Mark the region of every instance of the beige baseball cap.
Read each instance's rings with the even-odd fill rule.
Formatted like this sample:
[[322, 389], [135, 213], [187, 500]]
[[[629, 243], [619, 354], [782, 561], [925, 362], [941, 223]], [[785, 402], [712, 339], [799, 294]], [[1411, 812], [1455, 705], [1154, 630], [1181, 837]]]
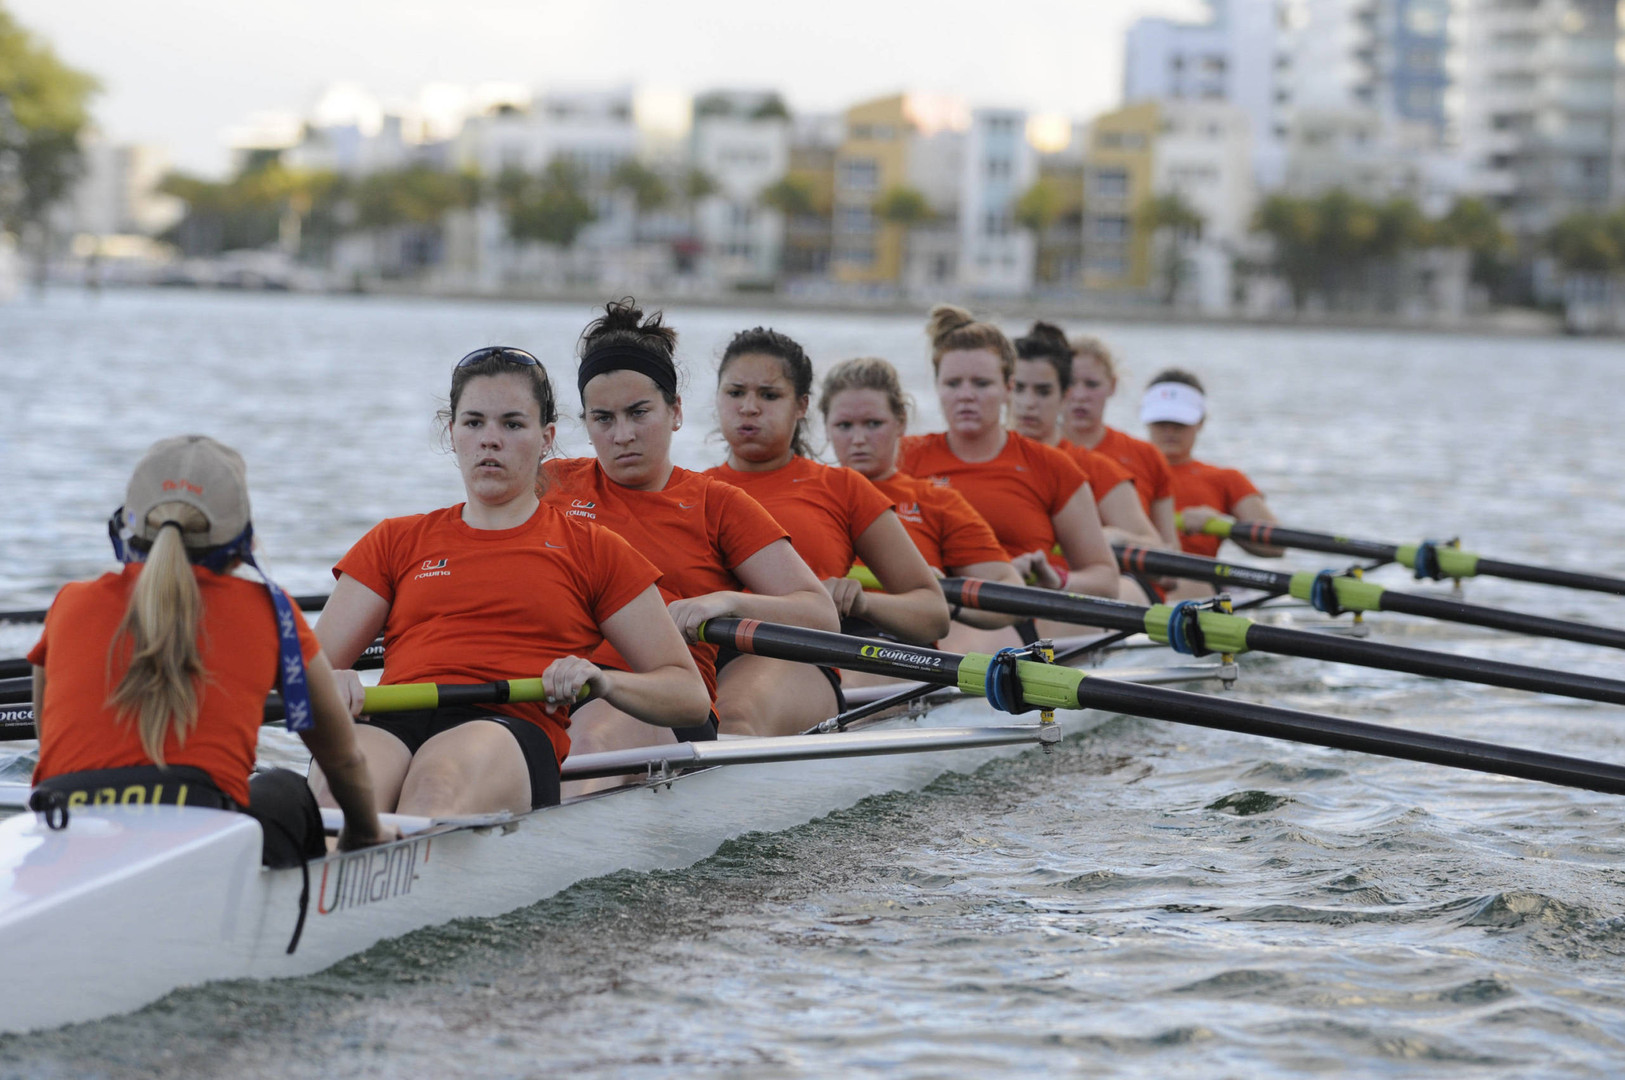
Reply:
[[147, 515], [160, 503], [180, 501], [197, 508], [210, 523], [207, 534], [182, 533], [188, 547], [212, 548], [235, 540], [249, 524], [251, 516], [244, 459], [236, 451], [204, 435], [188, 435], [163, 439], [151, 446], [136, 467], [128, 485], [124, 505], [128, 524], [134, 536], [150, 541], [156, 538], [157, 527], [147, 525]]

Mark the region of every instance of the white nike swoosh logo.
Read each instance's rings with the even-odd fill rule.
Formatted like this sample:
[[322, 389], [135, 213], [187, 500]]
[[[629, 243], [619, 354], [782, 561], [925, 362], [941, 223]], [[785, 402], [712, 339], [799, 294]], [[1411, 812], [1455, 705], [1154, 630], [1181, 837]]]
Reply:
[[695, 504], [689, 504], [683, 503], [679, 500], [679, 507], [684, 510], [694, 508]]
[[804, 482], [815, 478], [811, 477], [800, 477], [798, 478], [792, 478], [792, 482]]
[[563, 545], [556, 545], [550, 542], [544, 541], [546, 547], [554, 549], [563, 550]]

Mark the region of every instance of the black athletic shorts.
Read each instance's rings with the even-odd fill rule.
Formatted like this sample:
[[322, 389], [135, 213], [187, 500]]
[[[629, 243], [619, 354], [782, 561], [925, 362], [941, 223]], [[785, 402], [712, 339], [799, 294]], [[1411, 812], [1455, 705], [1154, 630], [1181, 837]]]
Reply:
[[206, 771], [190, 766], [163, 767], [147, 765], [64, 774], [44, 781], [37, 788], [65, 794], [69, 815], [80, 806], [114, 805], [176, 805], [238, 811], [256, 819], [262, 827], [262, 864], [272, 867], [298, 866], [305, 859], [326, 855], [325, 837], [319, 808], [305, 778], [287, 769], [272, 769], [256, 772], [249, 780], [250, 803], [242, 807], [219, 789]]
[[[837, 714], [846, 711], [846, 703], [838, 669], [817, 664], [817, 669], [821, 672], [834, 690]], [[719, 678], [724, 667], [744, 654], [728, 646], [719, 646], [715, 669]]]
[[513, 734], [522, 753], [530, 779], [532, 807], [555, 805], [560, 802], [560, 770], [553, 743], [541, 727], [526, 720], [493, 712], [484, 706], [465, 705], [361, 717], [357, 722], [389, 733], [402, 742], [413, 755], [432, 737], [472, 721], [485, 720], [502, 724]]

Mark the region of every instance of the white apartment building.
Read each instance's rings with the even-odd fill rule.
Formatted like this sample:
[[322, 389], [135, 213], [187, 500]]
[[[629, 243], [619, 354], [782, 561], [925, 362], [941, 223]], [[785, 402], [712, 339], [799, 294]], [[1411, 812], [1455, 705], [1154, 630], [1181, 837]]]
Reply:
[[118, 145], [92, 135], [83, 142], [84, 171], [67, 200], [54, 213], [58, 229], [99, 237], [119, 235], [156, 235], [180, 220], [184, 213], [184, 203], [156, 192], [158, 185], [169, 170], [169, 158], [161, 148], [143, 145]]
[[1023, 295], [1031, 289], [1034, 281], [1035, 245], [1032, 233], [1015, 222], [1015, 204], [1037, 178], [1038, 158], [1026, 136], [1026, 112], [1006, 109], [979, 109], [972, 112], [970, 125], [964, 136], [958, 180], [958, 285], [971, 293], [990, 295]]
[[1225, 100], [1240, 108], [1249, 119], [1254, 177], [1261, 188], [1278, 187], [1283, 176], [1296, 58], [1290, 49], [1293, 20], [1301, 17], [1300, 0], [1207, 0], [1211, 15], [1206, 22], [1190, 23], [1161, 18], [1138, 19], [1127, 32], [1124, 77], [1124, 103], [1151, 100]]
[[714, 180], [719, 193], [702, 201], [695, 216], [709, 277], [724, 283], [772, 281], [778, 271], [786, 227], [781, 212], [761, 204], [761, 193], [785, 176], [789, 166], [791, 127], [788, 113], [777, 93], [768, 91], [717, 91], [700, 95], [695, 99], [690, 140], [690, 164]]
[[1507, 226], [1524, 235], [1539, 234], [1568, 212], [1605, 207], [1625, 195], [1625, 88], [1622, 84], [1620, 12], [1613, 0], [1463, 0], [1466, 6], [1462, 53], [1462, 146], [1470, 187], [1492, 199], [1502, 210]]

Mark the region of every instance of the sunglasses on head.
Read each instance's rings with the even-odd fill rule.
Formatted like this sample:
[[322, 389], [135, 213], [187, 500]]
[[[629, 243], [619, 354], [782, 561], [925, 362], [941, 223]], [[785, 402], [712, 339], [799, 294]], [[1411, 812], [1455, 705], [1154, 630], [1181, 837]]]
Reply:
[[459, 360], [455, 366], [454, 370], [465, 368], [492, 359], [524, 366], [541, 366], [541, 362], [531, 354], [521, 349], [501, 346], [493, 346], [478, 349], [469, 353]]

